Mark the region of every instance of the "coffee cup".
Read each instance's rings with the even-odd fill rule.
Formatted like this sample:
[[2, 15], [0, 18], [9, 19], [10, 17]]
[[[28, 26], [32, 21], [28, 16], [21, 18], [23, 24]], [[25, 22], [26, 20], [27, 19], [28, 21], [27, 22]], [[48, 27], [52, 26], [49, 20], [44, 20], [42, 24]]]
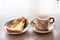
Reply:
[[54, 18], [49, 16], [50, 15], [41, 15], [37, 17], [33, 20], [33, 24], [34, 23], [36, 29], [39, 31], [47, 31], [49, 27], [52, 27], [50, 26], [54, 23], [55, 19]]

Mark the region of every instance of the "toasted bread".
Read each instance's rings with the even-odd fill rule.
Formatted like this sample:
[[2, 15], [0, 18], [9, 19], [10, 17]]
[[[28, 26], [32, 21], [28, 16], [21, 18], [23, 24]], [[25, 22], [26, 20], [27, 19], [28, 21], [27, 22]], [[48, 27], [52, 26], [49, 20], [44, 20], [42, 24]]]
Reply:
[[11, 28], [6, 28], [8, 32], [12, 32], [10, 33], [14, 32], [18, 32], [17, 33], [22, 31], [27, 21], [27, 19], [23, 17], [22, 17], [18, 19], [17, 19], [12, 22]]

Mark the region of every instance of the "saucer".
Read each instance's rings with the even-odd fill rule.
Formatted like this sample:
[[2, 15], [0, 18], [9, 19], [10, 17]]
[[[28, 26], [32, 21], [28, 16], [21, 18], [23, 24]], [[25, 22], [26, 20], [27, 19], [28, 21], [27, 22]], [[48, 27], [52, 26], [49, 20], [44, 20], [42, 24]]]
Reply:
[[[5, 23], [5, 25], [4, 25], [4, 31], [7, 32], [8, 34], [21, 34], [25, 32], [29, 29], [28, 22], [27, 22], [27, 25], [26, 24], [22, 32], [19, 32], [19, 33], [11, 33], [7, 31], [6, 28], [9, 27], [9, 25], [11, 25], [11, 22], [14, 20], [11, 20]], [[14, 19], [15, 20], [15, 19]]]
[[54, 25], [49, 26], [49, 27], [47, 31], [42, 31], [38, 30], [40, 31], [36, 30], [36, 28], [35, 28], [33, 23], [30, 23], [31, 27], [32, 25], [31, 29], [38, 33], [48, 33], [52, 31], [54, 29]]

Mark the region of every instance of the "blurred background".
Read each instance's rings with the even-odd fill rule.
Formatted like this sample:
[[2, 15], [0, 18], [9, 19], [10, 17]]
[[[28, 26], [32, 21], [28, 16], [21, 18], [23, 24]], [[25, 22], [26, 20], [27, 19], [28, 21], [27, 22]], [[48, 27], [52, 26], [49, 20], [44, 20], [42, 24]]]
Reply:
[[[32, 19], [38, 14], [49, 14], [50, 15], [55, 17], [57, 15], [60, 16], [59, 13], [60, 15], [60, 10], [59, 12], [60, 8], [60, 1], [54, 0], [0, 0], [0, 19], [7, 19], [5, 20], [10, 19], [8, 20], [12, 19], [22, 16], [24, 16], [28, 18], [28, 19]], [[55, 16], [54, 16], [54, 15], [55, 15]]]

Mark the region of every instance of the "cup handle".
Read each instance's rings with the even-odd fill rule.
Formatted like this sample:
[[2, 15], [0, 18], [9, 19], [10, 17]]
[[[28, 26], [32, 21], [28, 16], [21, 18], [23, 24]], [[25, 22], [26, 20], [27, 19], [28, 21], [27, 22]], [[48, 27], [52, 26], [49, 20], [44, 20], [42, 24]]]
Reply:
[[[49, 21], [51, 24], [55, 22], [55, 20], [52, 16], [50, 19], [49, 17]], [[51, 21], [52, 20], [54, 21]]]

